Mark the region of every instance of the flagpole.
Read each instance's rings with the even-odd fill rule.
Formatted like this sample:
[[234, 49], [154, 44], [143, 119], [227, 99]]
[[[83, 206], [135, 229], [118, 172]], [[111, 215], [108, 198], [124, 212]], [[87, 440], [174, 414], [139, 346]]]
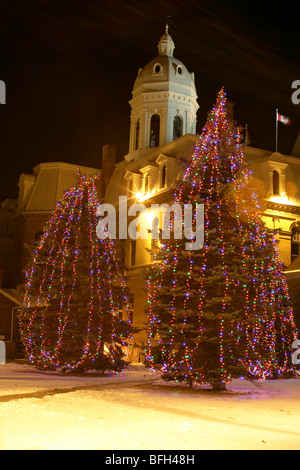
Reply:
[[276, 109], [276, 150], [275, 150], [277, 153], [278, 145], [278, 109]]

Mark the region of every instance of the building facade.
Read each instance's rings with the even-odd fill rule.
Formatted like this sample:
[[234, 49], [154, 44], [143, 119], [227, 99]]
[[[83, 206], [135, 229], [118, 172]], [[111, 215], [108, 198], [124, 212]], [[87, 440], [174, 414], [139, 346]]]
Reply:
[[[128, 206], [139, 203], [149, 208], [153, 204], [172, 203], [174, 182], [182, 175], [181, 161], [191, 158], [197, 138], [196, 131], [196, 121], [198, 106], [194, 74], [190, 72], [182, 62], [174, 57], [175, 46], [167, 27], [158, 44], [158, 54], [144, 67], [139, 69], [132, 91], [130, 124], [129, 151], [121, 162], [116, 163], [115, 146], [108, 144], [103, 148], [101, 176], [99, 180], [99, 200], [113, 205], [118, 213], [120, 196], [126, 196]], [[24, 281], [24, 272], [28, 256], [27, 248], [38, 242], [44, 225], [50, 217], [63, 192], [75, 184], [78, 170], [83, 174], [94, 175], [101, 170], [58, 162], [38, 164], [31, 175], [22, 174], [19, 181], [19, 201], [2, 206], [2, 218], [6, 227], [6, 232], [2, 230], [2, 251], [6, 256], [6, 271], [11, 270], [12, 288]], [[295, 302], [296, 322], [299, 315], [300, 257], [300, 158], [246, 146], [245, 157], [253, 174], [255, 189], [260, 197], [263, 210], [263, 219], [268, 228], [276, 231], [279, 242], [279, 253], [284, 264]], [[131, 301], [133, 325], [140, 328], [141, 332], [135, 336], [131, 359], [135, 361], [143, 361], [143, 349], [147, 342], [147, 317], [145, 313], [146, 300], [144, 270], [151, 263], [156, 244], [149, 234], [147, 239], [132, 239], [128, 237], [118, 243], [120, 254], [124, 259], [127, 271], [128, 285], [132, 293]], [[145, 214], [150, 230], [155, 214], [148, 209]], [[8, 299], [6, 291], [2, 291], [6, 304]], [[11, 251], [11, 256], [7, 257], [7, 245]], [[8, 208], [12, 208], [7, 221]], [[6, 330], [11, 331], [5, 320]]]
[[[118, 210], [119, 196], [126, 196], [129, 204], [143, 203], [149, 210], [145, 213], [150, 227], [155, 214], [151, 213], [150, 208], [151, 204], [171, 203], [174, 183], [181, 176], [182, 168], [180, 161], [190, 159], [198, 137], [195, 133], [198, 106], [194, 75], [188, 71], [182, 62], [174, 58], [174, 43], [167, 28], [158, 45], [158, 55], [144, 67], [140, 68], [132, 90], [131, 109], [131, 120], [129, 146], [129, 151], [122, 162], [116, 164], [114, 172], [105, 193], [105, 202], [112, 204]], [[247, 146], [245, 150], [245, 158], [252, 172], [255, 188], [260, 198], [263, 211], [263, 219], [269, 229], [276, 231], [279, 242], [279, 253], [288, 275], [291, 264], [300, 256], [300, 158]], [[128, 277], [128, 284], [133, 294], [133, 324], [141, 329], [141, 333], [137, 335], [132, 360], [141, 360], [143, 347], [147, 344], [147, 318], [145, 312], [146, 300], [144, 270], [152, 261], [152, 253], [155, 243], [150, 234], [147, 240], [139, 238], [135, 240], [128, 238], [124, 241], [123, 248]], [[293, 279], [298, 279], [300, 288], [300, 271], [296, 268]]]

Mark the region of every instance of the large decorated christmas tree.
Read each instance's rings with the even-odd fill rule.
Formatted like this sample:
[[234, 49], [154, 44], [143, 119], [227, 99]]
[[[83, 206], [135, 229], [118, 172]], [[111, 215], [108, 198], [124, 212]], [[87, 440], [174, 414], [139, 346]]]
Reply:
[[[153, 265], [149, 271], [148, 286], [149, 339], [148, 360], [151, 365], [160, 368], [165, 378], [189, 382], [210, 383], [215, 390], [223, 390], [232, 377], [240, 376], [258, 378], [274, 377], [294, 373], [291, 361], [292, 345], [296, 332], [287, 287], [278, 255], [274, 234], [269, 233], [261, 218], [261, 211], [258, 198], [255, 193], [251, 173], [246, 164], [239, 131], [227, 118], [225, 93], [223, 88], [218, 95], [216, 104], [210, 113], [191, 160], [187, 163], [184, 175], [175, 189], [174, 202], [182, 206], [204, 204], [204, 246], [197, 250], [187, 250], [185, 239], [161, 240]], [[192, 225], [195, 230], [195, 217]]]
[[130, 326], [122, 317], [126, 318], [127, 293], [123, 268], [118, 259], [115, 246], [109, 237], [99, 241], [96, 232], [97, 222], [96, 211], [99, 204], [97, 197], [97, 177], [78, 176], [78, 182], [70, 190], [66, 191], [44, 230], [41, 241], [35, 252], [27, 274], [27, 280], [25, 288], [24, 309], [20, 318], [21, 334], [29, 360], [38, 367], [43, 368], [79, 370], [87, 368], [119, 370], [121, 366], [131, 333]]

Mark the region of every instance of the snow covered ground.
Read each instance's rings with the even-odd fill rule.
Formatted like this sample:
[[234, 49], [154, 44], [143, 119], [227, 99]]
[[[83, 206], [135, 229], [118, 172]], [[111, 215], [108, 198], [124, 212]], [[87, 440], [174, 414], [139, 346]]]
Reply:
[[125, 372], [116, 377], [74, 377], [40, 373], [30, 366], [12, 363], [0, 366], [0, 450], [62, 450], [80, 449], [87, 450], [190, 450], [229, 449], [300, 450], [300, 378], [252, 383], [242, 380], [234, 380], [226, 392], [216, 394], [208, 390], [192, 389], [173, 383], [165, 383], [154, 373], [146, 369], [140, 364], [130, 365]]

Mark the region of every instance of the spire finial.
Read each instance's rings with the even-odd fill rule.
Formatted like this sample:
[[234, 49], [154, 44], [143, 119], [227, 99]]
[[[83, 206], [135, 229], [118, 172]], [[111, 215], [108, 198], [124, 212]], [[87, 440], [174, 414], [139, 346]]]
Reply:
[[168, 23], [166, 23], [164, 35], [161, 38], [158, 45], [159, 53], [159, 55], [167, 55], [173, 57], [173, 53], [175, 46], [173, 41], [171, 37], [168, 32], [169, 31], [169, 27]]

